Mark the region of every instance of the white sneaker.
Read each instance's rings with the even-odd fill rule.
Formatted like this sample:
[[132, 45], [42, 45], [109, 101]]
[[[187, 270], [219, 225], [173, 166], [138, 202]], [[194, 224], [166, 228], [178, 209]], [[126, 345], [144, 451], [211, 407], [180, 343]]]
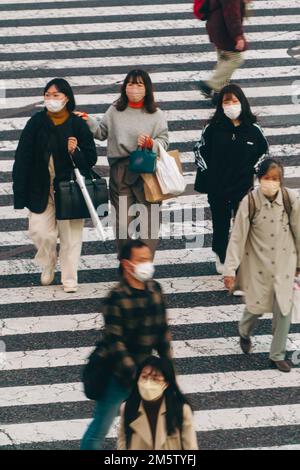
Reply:
[[41, 283], [43, 286], [47, 286], [51, 284], [52, 284], [53, 281], [55, 276], [55, 267], [53, 266], [45, 268], [44, 268], [41, 275]]
[[64, 292], [67, 293], [76, 293], [78, 289], [78, 287], [76, 286], [63, 286]]
[[216, 269], [217, 273], [223, 275], [224, 273], [224, 264], [222, 264], [218, 255], [216, 255]]
[[240, 297], [241, 295], [241, 297], [245, 296], [245, 293], [241, 290], [234, 290], [233, 295], [234, 296]]

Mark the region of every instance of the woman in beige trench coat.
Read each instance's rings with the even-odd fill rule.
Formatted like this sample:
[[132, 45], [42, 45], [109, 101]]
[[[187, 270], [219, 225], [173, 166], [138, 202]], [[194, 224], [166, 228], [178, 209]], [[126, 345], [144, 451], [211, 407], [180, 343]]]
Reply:
[[151, 356], [142, 365], [137, 375], [136, 384], [129, 398], [121, 407], [121, 418], [118, 441], [118, 450], [198, 450], [196, 433], [193, 426], [193, 414], [190, 406], [178, 387], [173, 366], [171, 360]]
[[[255, 203], [255, 212], [253, 218], [250, 214], [250, 208], [248, 194], [242, 201], [236, 217], [227, 252], [225, 264], [225, 286], [231, 291], [237, 284], [245, 292], [246, 308], [242, 319], [239, 325], [240, 343], [244, 353], [250, 353], [252, 348], [250, 337], [257, 323], [259, 317], [266, 313], [273, 312], [273, 338], [270, 354], [270, 359], [281, 372], [290, 372], [291, 364], [285, 360], [287, 339], [290, 327], [293, 298], [293, 289], [294, 277], [300, 274], [300, 199], [295, 191], [286, 189], [288, 200], [284, 197], [283, 182], [283, 167], [276, 160], [268, 159], [261, 164], [258, 173], [260, 186], [252, 192]], [[291, 210], [289, 215], [286, 209], [287, 201], [290, 205]]]

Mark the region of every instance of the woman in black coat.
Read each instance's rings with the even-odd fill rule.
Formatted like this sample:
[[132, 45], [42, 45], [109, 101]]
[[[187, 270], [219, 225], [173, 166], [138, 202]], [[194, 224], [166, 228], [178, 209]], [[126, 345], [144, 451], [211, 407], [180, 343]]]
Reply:
[[196, 160], [196, 165], [201, 168], [207, 166], [206, 184], [209, 204], [211, 209], [213, 229], [213, 237], [212, 248], [216, 255], [216, 269], [219, 274], [223, 274], [224, 264], [228, 242], [231, 219], [236, 213], [240, 202], [247, 193], [253, 187], [255, 170], [268, 152], [268, 143], [262, 132], [261, 128], [256, 124], [257, 119], [251, 111], [249, 103], [240, 87], [232, 84], [223, 88], [220, 93], [215, 114], [203, 131], [201, 141], [197, 144], [198, 150]]
[[82, 174], [86, 175], [97, 160], [96, 148], [93, 137], [86, 123], [80, 118], [74, 115], [75, 101], [72, 89], [66, 80], [57, 78], [49, 82], [44, 90], [45, 109], [35, 114], [27, 123], [23, 131], [16, 151], [13, 174], [14, 209], [29, 208], [29, 234], [38, 250], [35, 259], [42, 269], [41, 281], [42, 285], [48, 285], [53, 282], [57, 258], [56, 249], [58, 235], [60, 239], [60, 260], [62, 282], [65, 292], [77, 292], [77, 273], [82, 243], [82, 235], [84, 219], [56, 221], [53, 189], [54, 177], [58, 180], [70, 180], [72, 173], [71, 155]]

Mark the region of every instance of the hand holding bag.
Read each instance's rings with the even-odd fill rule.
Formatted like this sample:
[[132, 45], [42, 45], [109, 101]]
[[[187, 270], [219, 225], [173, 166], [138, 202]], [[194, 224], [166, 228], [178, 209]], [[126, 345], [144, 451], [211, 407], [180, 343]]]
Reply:
[[129, 167], [129, 171], [140, 173], [154, 173], [156, 170], [156, 165], [157, 157], [156, 153], [146, 148], [138, 147], [135, 151], [131, 153], [129, 157], [130, 159]]
[[[75, 175], [73, 170], [71, 179], [68, 181], [60, 181], [56, 179], [54, 181], [54, 196], [56, 212], [56, 220], [64, 220], [83, 219], [91, 217], [87, 206], [78, 183], [76, 181]], [[108, 190], [106, 180], [92, 170], [90, 170], [89, 178], [85, 178], [85, 184], [93, 204], [96, 210], [101, 204], [108, 204]], [[70, 157], [74, 168], [76, 167], [71, 154]]]
[[186, 187], [186, 184], [184, 178], [177, 165], [175, 159], [170, 156], [164, 149], [161, 144], [158, 144], [159, 152], [159, 157], [157, 163], [156, 175], [162, 192], [164, 194], [173, 194], [175, 197], [183, 193]]

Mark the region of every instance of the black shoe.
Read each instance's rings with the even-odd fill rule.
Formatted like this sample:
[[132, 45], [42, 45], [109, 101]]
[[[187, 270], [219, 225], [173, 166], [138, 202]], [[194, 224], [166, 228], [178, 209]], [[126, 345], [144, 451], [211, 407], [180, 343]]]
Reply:
[[214, 92], [212, 96], [211, 101], [213, 106], [217, 106], [217, 105], [219, 98], [219, 93], [215, 92]]
[[250, 338], [247, 339], [240, 336], [240, 346], [242, 350], [245, 354], [249, 354], [252, 350], [252, 343]]
[[213, 89], [207, 85], [204, 81], [200, 81], [198, 86], [201, 93], [207, 98], [212, 98], [213, 94]]
[[283, 360], [277, 361], [272, 361], [271, 359], [271, 363], [274, 364], [279, 371], [287, 373], [291, 371], [292, 365], [291, 367], [291, 363], [292, 362]]

